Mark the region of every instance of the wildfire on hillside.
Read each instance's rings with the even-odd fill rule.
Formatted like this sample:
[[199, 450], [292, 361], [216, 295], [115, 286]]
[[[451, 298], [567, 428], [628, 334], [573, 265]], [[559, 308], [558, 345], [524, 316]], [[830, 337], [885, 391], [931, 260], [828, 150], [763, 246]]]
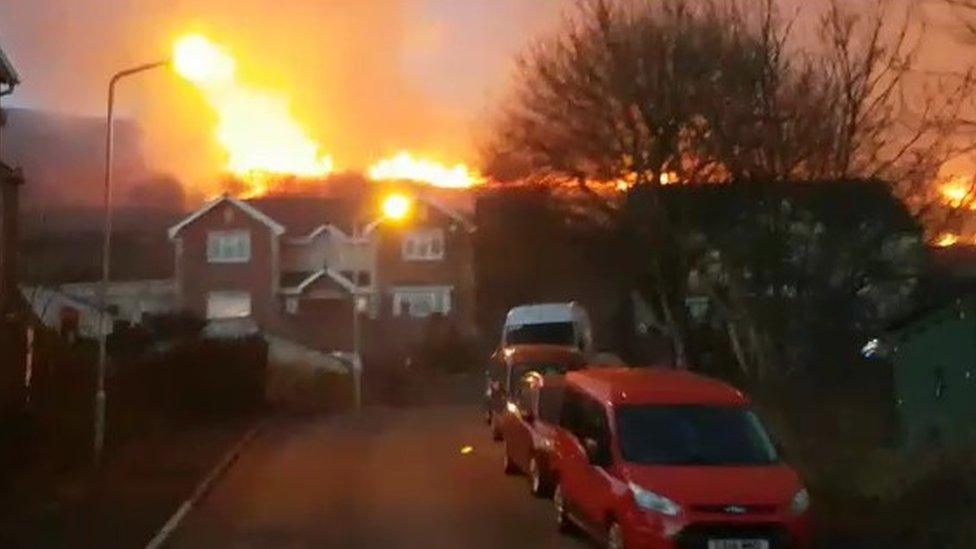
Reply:
[[406, 151], [403, 151], [392, 157], [378, 161], [367, 171], [369, 178], [376, 181], [406, 181], [429, 184], [436, 187], [462, 189], [471, 188], [485, 183], [485, 178], [475, 170], [459, 163], [450, 167], [432, 160], [418, 158]]
[[210, 106], [219, 116], [215, 137], [228, 156], [226, 170], [247, 186], [241, 195], [246, 198], [268, 194], [272, 181], [283, 176], [294, 176], [306, 178], [323, 178], [334, 170], [332, 158], [320, 152], [320, 147], [293, 116], [286, 96], [253, 87], [238, 81], [235, 60], [225, 51], [202, 36], [192, 35], [181, 39], [175, 45], [174, 66], [177, 71], [200, 90]]
[[972, 180], [965, 177], [957, 176], [944, 183], [939, 189], [940, 193], [944, 200], [946, 205], [951, 208], [966, 208], [976, 210], [976, 194]]
[[943, 248], [954, 246], [960, 243], [961, 239], [959, 235], [949, 232], [947, 232], [940, 235], [934, 242], [935, 246]]
[[[219, 116], [215, 136], [227, 155], [226, 171], [235, 182], [234, 194], [247, 198], [292, 191], [304, 182], [310, 186], [333, 173], [335, 167], [331, 157], [322, 153], [319, 144], [310, 137], [300, 122], [293, 117], [286, 95], [254, 88], [238, 80], [234, 58], [218, 45], [199, 35], [192, 35], [180, 39], [175, 46], [174, 65], [177, 71], [200, 90], [210, 106]], [[432, 160], [416, 157], [408, 151], [404, 151], [392, 157], [378, 161], [366, 173], [374, 181], [406, 181], [446, 188], [466, 189], [482, 184], [486, 179], [475, 170], [463, 164], [448, 166]]]
[[[944, 206], [952, 210], [976, 211], [976, 186], [971, 177], [954, 176], [937, 187]], [[976, 245], [976, 236], [953, 231], [946, 231], [939, 234], [932, 242], [934, 246], [942, 248]]]

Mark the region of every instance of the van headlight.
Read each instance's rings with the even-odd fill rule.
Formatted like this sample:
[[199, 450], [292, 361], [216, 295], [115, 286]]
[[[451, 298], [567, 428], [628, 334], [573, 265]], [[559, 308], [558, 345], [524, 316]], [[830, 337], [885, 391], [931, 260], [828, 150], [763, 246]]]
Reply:
[[790, 507], [791, 512], [795, 515], [801, 515], [807, 512], [810, 506], [811, 500], [808, 490], [804, 488], [797, 492], [793, 498]]
[[641, 509], [658, 513], [667, 516], [675, 516], [679, 514], [682, 508], [679, 505], [668, 498], [630, 483], [628, 486], [633, 495], [636, 504]]

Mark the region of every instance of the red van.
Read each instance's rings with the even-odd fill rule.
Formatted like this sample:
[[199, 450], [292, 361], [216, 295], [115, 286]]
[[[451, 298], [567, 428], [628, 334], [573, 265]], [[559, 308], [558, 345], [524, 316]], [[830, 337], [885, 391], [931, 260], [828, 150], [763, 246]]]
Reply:
[[513, 388], [526, 373], [535, 372], [544, 375], [562, 373], [583, 367], [585, 363], [582, 353], [574, 348], [558, 345], [527, 344], [507, 347], [495, 352], [492, 356], [486, 374], [485, 404], [486, 418], [494, 440], [498, 441], [502, 439], [501, 420]]
[[562, 409], [565, 381], [562, 375], [543, 375], [530, 371], [513, 385], [513, 391], [505, 413], [500, 423], [504, 444], [504, 470], [506, 474], [524, 473], [528, 476], [531, 493], [539, 497], [551, 496], [553, 481], [551, 462], [555, 438], [559, 429], [559, 419]]
[[613, 548], [738, 549], [806, 548], [810, 546], [809, 495], [795, 471], [781, 460], [774, 445], [744, 394], [724, 383], [673, 369], [589, 369], [567, 374], [560, 429], [555, 440], [553, 468], [556, 479], [553, 498], [559, 528], [568, 529], [577, 526]]

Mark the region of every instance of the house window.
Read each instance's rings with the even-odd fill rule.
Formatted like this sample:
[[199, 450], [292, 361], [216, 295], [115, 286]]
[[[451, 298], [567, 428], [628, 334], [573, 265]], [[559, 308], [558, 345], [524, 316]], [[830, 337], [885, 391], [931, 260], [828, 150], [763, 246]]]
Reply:
[[248, 263], [251, 257], [250, 231], [212, 231], [208, 234], [207, 255], [209, 263]]
[[439, 261], [443, 259], [445, 254], [445, 239], [443, 230], [439, 229], [426, 229], [407, 233], [404, 237], [402, 245], [402, 253], [404, 260], [411, 261]]
[[293, 315], [297, 315], [299, 312], [299, 302], [298, 298], [290, 297], [285, 300], [285, 308], [287, 313]]
[[251, 296], [248, 292], [230, 291], [216, 291], [208, 293], [207, 304], [207, 319], [210, 320], [246, 318], [251, 316], [252, 312]]
[[394, 290], [393, 299], [393, 317], [399, 317], [426, 318], [434, 314], [448, 315], [451, 311], [451, 297], [452, 287], [412, 287], [410, 288], [398, 288]]

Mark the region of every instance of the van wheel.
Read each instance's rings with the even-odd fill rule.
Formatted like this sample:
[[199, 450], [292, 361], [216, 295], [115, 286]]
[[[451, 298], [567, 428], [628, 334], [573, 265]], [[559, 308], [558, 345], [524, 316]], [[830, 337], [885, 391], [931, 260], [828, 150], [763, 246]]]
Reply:
[[611, 523], [608, 529], [607, 538], [607, 549], [624, 549], [625, 545], [622, 527], [617, 522], [611, 522]]
[[567, 511], [565, 498], [561, 484], [557, 483], [553, 493], [553, 501], [556, 523], [558, 531], [562, 533], [573, 533], [574, 528]]

